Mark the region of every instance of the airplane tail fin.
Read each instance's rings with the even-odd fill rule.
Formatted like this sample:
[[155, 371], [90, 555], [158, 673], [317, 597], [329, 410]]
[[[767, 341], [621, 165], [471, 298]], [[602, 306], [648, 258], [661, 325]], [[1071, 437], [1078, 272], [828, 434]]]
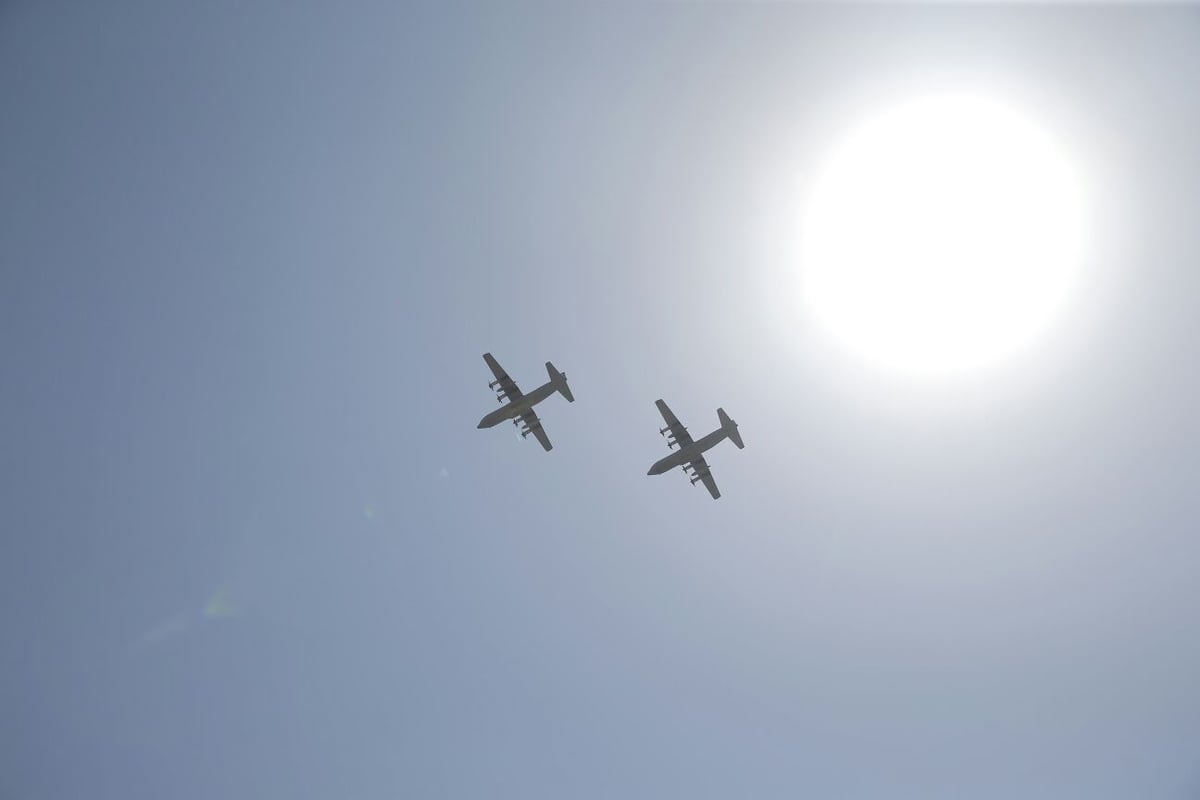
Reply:
[[559, 393], [569, 402], [574, 402], [574, 398], [567, 383], [567, 375], [558, 371], [551, 362], [547, 361], [545, 365], [551, 382]]
[[740, 449], [744, 449], [744, 443], [738, 430], [738, 426], [736, 422], [730, 418], [722, 408], [718, 408], [717, 412], [722, 429], [731, 441]]

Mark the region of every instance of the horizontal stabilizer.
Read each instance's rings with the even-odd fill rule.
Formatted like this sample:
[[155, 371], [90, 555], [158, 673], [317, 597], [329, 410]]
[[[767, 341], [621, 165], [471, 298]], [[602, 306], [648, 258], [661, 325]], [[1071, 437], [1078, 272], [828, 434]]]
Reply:
[[739, 432], [737, 423], [729, 417], [722, 408], [718, 408], [717, 411], [721, 427], [729, 439], [740, 449], [744, 449], [744, 444]]
[[547, 361], [545, 365], [551, 382], [555, 389], [569, 402], [574, 402], [574, 398], [567, 383], [567, 378], [566, 374], [558, 371], [551, 362]]

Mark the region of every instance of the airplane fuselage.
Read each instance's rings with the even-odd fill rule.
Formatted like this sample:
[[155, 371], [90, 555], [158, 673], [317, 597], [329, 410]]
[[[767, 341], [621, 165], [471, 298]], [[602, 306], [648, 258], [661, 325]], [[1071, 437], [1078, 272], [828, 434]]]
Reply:
[[687, 463], [718, 444], [729, 436], [725, 428], [720, 428], [682, 448], [675, 451], [656, 462], [650, 469], [648, 474], [653, 475], [661, 474], [673, 468]]
[[517, 418], [557, 391], [552, 381], [547, 383], [485, 415], [478, 425], [477, 428], [489, 428], [507, 420]]

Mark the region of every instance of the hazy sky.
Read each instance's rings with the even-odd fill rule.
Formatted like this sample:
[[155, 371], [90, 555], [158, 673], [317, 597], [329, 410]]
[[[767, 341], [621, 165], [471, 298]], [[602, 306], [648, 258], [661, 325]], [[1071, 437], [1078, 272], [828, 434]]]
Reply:
[[[376, 3], [40, 3], [13, 1], [0, 8], [0, 798], [278, 798], [1195, 798], [1200, 792], [1200, 424], [1200, 269], [1200, 8], [989, 6], [431, 6]], [[860, 362], [802, 317], [796, 287], [798, 222], [808, 180], [854, 121], [889, 102], [950, 87], [1010, 102], [1059, 138], [1085, 182], [1090, 218], [1084, 276], [1052, 331], [997, 368], [941, 379], [910, 380]], [[540, 408], [555, 451], [474, 425], [494, 405], [482, 352], [491, 350], [525, 389], [541, 383], [546, 359], [568, 372], [577, 403], [551, 398]], [[715, 503], [678, 473], [647, 478], [647, 466], [666, 453], [653, 401], [662, 396], [694, 432], [713, 429], [721, 405], [740, 423], [746, 450], [724, 444], [708, 457], [724, 495]]]

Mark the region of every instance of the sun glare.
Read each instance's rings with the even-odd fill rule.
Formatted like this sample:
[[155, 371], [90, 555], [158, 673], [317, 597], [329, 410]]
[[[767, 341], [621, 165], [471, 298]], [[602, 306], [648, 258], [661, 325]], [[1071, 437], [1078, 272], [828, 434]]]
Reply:
[[1080, 257], [1081, 200], [1074, 176], [1052, 140], [1020, 115], [989, 101], [960, 94], [919, 98], [882, 114], [852, 133], [827, 163], [811, 191], [802, 226], [801, 283], [804, 305], [837, 337], [863, 356], [892, 367], [915, 372], [942, 372], [990, 363], [1025, 346], [1047, 326], [1075, 279]]

